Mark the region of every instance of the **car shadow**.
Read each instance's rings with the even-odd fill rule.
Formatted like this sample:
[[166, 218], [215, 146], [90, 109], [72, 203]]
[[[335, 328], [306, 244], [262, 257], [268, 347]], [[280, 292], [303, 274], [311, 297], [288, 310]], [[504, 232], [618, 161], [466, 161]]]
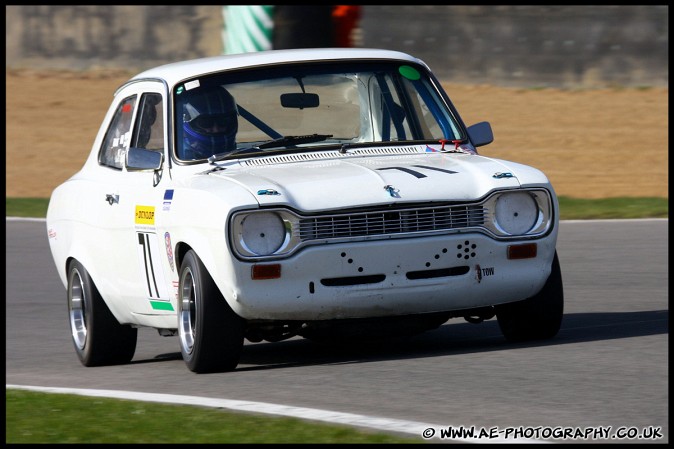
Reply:
[[[364, 340], [337, 343], [320, 343], [298, 337], [280, 342], [245, 343], [236, 372], [262, 370], [317, 365], [364, 363], [385, 360], [408, 359], [500, 351], [506, 349], [551, 346], [664, 334], [668, 334], [668, 310], [612, 313], [608, 312], [565, 314], [560, 330], [556, 337], [549, 340], [521, 343], [509, 343], [502, 335], [495, 318], [479, 324], [472, 324], [459, 319], [452, 319], [438, 328], [413, 337], [394, 337], [370, 341]], [[131, 363], [145, 363], [181, 359], [180, 352], [160, 354], [151, 360], [139, 360]]]

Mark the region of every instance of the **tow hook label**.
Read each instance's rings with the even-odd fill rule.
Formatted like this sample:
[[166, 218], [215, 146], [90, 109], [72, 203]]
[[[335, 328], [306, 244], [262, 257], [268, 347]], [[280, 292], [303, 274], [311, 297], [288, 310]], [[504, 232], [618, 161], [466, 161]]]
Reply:
[[478, 283], [480, 283], [483, 277], [493, 276], [495, 273], [495, 271], [494, 267], [490, 267], [482, 268], [478, 263], [475, 267], [475, 277]]

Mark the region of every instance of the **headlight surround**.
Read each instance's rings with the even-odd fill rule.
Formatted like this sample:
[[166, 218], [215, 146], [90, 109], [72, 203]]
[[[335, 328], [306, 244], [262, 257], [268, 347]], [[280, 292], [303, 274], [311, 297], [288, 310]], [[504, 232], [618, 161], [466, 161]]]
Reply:
[[[545, 188], [533, 188], [494, 192], [480, 202], [466, 203], [465, 225], [454, 229], [445, 229], [377, 235], [369, 234], [354, 236], [333, 235], [310, 238], [306, 236], [316, 224], [306, 223], [307, 219], [315, 216], [303, 216], [284, 208], [247, 210], [232, 213], [229, 223], [229, 238], [233, 252], [238, 259], [251, 261], [276, 259], [288, 257], [304, 246], [349, 241], [373, 241], [378, 239], [405, 238], [416, 235], [455, 233], [470, 231], [486, 233], [497, 239], [510, 239], [537, 238], [549, 232], [555, 224], [555, 213], [552, 193]], [[341, 214], [320, 215], [320, 218], [333, 217], [339, 222]], [[470, 211], [474, 209], [481, 211], [473, 219]], [[462, 218], [461, 212], [457, 218], [460, 223]], [[451, 205], [460, 209], [461, 205]], [[329, 230], [329, 222], [325, 230]]]
[[285, 230], [281, 219], [276, 213], [266, 212], [267, 213], [252, 214], [246, 217], [242, 220], [241, 227], [240, 240], [242, 244], [250, 253], [264, 256], [272, 254], [280, 248], [285, 239]]
[[538, 216], [538, 211], [534, 199], [527, 192], [515, 192], [501, 195], [497, 198], [495, 208], [495, 225], [504, 232], [511, 235], [521, 235], [526, 233], [534, 226]]
[[545, 190], [522, 190], [520, 191], [511, 191], [498, 193], [492, 196], [485, 202], [485, 206], [490, 210], [492, 218], [487, 226], [495, 235], [506, 237], [539, 235], [547, 231], [553, 223], [552, 206], [550, 196]]
[[297, 220], [295, 216], [287, 211], [277, 210], [259, 210], [233, 214], [231, 221], [231, 238], [234, 249], [239, 256], [245, 258], [252, 258], [282, 256], [290, 252], [298, 243], [294, 237], [293, 228]]

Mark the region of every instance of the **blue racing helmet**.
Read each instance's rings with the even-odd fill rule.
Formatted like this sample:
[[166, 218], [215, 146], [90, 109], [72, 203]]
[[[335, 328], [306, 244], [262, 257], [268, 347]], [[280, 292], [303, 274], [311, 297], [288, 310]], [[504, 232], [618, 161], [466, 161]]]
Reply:
[[237, 148], [235, 140], [238, 126], [236, 103], [232, 95], [220, 86], [195, 88], [184, 93], [183, 104], [184, 158], [191, 159], [203, 158]]

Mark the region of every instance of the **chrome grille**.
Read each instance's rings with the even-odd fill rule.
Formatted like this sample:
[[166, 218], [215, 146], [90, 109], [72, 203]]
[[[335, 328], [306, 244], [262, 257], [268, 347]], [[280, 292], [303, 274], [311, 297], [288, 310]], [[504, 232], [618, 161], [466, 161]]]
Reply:
[[300, 219], [299, 224], [300, 241], [304, 241], [320, 239], [346, 238], [369, 236], [383, 236], [395, 234], [450, 230], [484, 225], [487, 210], [481, 205], [460, 205], [429, 208], [376, 211], [304, 218]]

